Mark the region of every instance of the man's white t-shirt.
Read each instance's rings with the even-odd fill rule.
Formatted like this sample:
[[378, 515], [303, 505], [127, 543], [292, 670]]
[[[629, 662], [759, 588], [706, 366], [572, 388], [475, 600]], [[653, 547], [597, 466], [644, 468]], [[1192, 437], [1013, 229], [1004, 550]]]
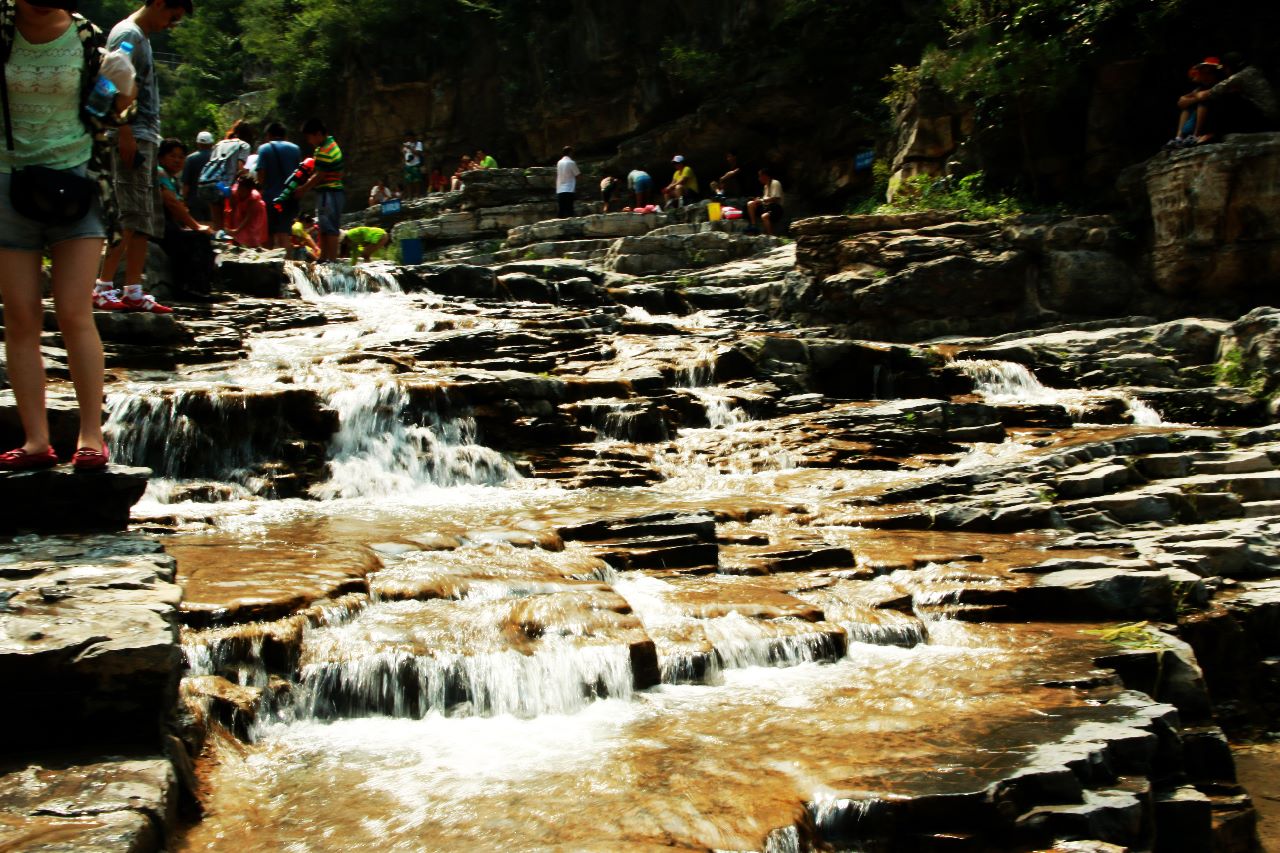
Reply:
[[780, 182], [776, 179], [772, 179], [769, 183], [764, 193], [763, 197], [780, 205], [783, 203], [783, 190]]
[[564, 156], [557, 164], [557, 193], [573, 193], [576, 189], [576, 179], [581, 173], [575, 162], [568, 156]]

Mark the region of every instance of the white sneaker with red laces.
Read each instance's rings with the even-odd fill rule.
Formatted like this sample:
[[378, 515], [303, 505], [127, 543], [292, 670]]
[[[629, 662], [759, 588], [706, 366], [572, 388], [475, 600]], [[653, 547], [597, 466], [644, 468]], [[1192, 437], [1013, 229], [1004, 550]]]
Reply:
[[127, 296], [121, 300], [122, 310], [136, 312], [147, 312], [157, 314], [171, 314], [173, 309], [157, 302], [153, 296], [144, 293], [140, 298], [133, 299]]
[[110, 311], [123, 309], [124, 305], [121, 299], [120, 291], [116, 289], [95, 291], [92, 298], [94, 308], [98, 310]]

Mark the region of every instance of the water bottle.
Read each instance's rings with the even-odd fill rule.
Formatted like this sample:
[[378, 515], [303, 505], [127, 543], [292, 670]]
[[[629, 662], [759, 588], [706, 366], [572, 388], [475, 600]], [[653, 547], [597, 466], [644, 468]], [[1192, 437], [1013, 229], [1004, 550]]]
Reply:
[[122, 42], [120, 46], [106, 55], [102, 61], [99, 75], [90, 94], [86, 108], [92, 115], [101, 118], [113, 113], [116, 96], [121, 92], [133, 93], [135, 81], [135, 71], [132, 64], [131, 56], [134, 46], [129, 42]]

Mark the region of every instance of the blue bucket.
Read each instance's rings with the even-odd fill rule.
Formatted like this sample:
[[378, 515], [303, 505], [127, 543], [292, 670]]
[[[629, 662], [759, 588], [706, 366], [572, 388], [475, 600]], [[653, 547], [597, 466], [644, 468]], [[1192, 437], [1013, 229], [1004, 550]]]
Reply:
[[423, 263], [423, 245], [420, 239], [413, 238], [411, 239], [402, 239], [399, 244], [400, 248], [401, 263], [404, 265], [415, 265]]

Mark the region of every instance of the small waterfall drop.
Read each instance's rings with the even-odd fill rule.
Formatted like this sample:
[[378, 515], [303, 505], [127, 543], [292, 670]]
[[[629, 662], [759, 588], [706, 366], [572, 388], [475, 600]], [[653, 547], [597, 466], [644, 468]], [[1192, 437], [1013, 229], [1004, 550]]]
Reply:
[[414, 411], [405, 388], [391, 379], [354, 386], [334, 393], [328, 404], [339, 413], [340, 429], [330, 448], [330, 480], [313, 488], [313, 495], [321, 500], [403, 494], [424, 486], [501, 485], [520, 478], [513, 465], [498, 452], [477, 443], [475, 421], [465, 417], [447, 417], [429, 409]]
[[329, 295], [348, 296], [375, 293], [403, 293], [390, 264], [379, 262], [353, 265], [320, 263], [313, 264], [293, 263], [286, 264], [286, 271], [292, 285], [303, 299], [312, 302]]
[[[975, 381], [974, 391], [991, 404], [1054, 405], [1061, 406], [1074, 417], [1078, 418], [1087, 410], [1087, 403], [1099, 395], [1090, 392], [1070, 389], [1054, 389], [1044, 385], [1026, 366], [1012, 362], [993, 360], [960, 360], [955, 364]], [[1159, 412], [1149, 405], [1119, 390], [1111, 390], [1107, 394], [1119, 397], [1125, 402], [1134, 423], [1142, 425], [1161, 425], [1165, 423]]]
[[575, 713], [599, 698], [631, 699], [634, 682], [629, 652], [625, 646], [581, 646], [559, 638], [530, 655], [511, 650], [471, 654], [443, 654], [420, 656], [400, 651], [383, 651], [348, 661], [311, 663], [302, 667], [302, 707], [297, 710], [301, 717], [317, 719], [371, 714], [398, 717], [422, 717], [434, 712], [455, 716], [492, 716], [508, 714], [520, 717]]
[[702, 346], [694, 358], [678, 372], [678, 386], [686, 389], [702, 403], [709, 426], [713, 429], [729, 429], [750, 422], [750, 416], [733, 402], [731, 398], [715, 385], [716, 354], [713, 346]]
[[142, 393], [120, 393], [108, 395], [106, 431], [113, 459], [125, 464], [149, 467], [157, 477], [178, 479], [205, 478], [251, 486], [254, 465], [275, 452], [281, 432], [278, 419], [262, 415], [281, 415], [278, 400], [251, 409], [249, 396], [236, 390], [201, 387], [164, 393], [153, 390]]

